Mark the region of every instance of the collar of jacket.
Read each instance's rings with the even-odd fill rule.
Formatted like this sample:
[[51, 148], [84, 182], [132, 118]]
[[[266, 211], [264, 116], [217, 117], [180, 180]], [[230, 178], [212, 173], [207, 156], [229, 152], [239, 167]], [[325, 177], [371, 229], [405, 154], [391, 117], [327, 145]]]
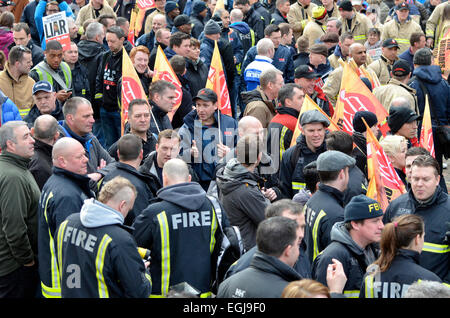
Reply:
[[115, 167], [118, 169], [123, 170], [137, 177], [142, 180], [148, 184], [152, 184], [151, 183], [153, 179], [151, 175], [146, 173], [142, 173], [132, 166], [122, 162], [116, 162]]
[[277, 107], [276, 110], [278, 114], [285, 114], [290, 115], [298, 119], [299, 113], [296, 109], [289, 107], [283, 106], [279, 106], [281, 107]]
[[402, 87], [412, 94], [414, 95], [416, 94], [416, 90], [413, 88], [405, 84], [394, 78], [392, 78], [388, 81], [388, 85], [389, 84], [397, 85]]
[[302, 277], [291, 267], [277, 258], [266, 254], [262, 252], [257, 250], [255, 253], [250, 265], [250, 266], [262, 271], [274, 274], [289, 282], [292, 281], [301, 279]]
[[420, 253], [416, 251], [407, 249], [399, 249], [397, 253], [397, 257], [400, 258], [413, 261], [414, 263], [419, 264], [420, 258]]
[[26, 158], [7, 151], [6, 150], [2, 150], [4, 151], [0, 154], [1, 158], [13, 164], [26, 170], [28, 169], [29, 162], [31, 161], [31, 158]]
[[326, 151], [326, 144], [325, 140], [327, 137], [327, 135], [326, 134], [324, 140], [321, 145], [321, 146], [314, 151], [311, 150], [308, 146], [306, 142], [306, 138], [303, 134], [299, 134], [301, 135], [297, 138], [296, 145], [297, 146], [302, 148], [302, 152], [303, 154], [307, 154], [320, 153]]
[[71, 130], [70, 128], [64, 120], [62, 125], [61, 125], [63, 128], [69, 135], [65, 137], [70, 137], [75, 139], [81, 143], [87, 151], [89, 153], [90, 144], [92, 139], [92, 135], [93, 134], [89, 133], [84, 136], [80, 136]]
[[35, 142], [34, 147], [35, 151], [37, 150], [41, 150], [45, 153], [46, 157], [47, 155], [50, 159], [52, 155], [52, 150], [53, 146], [41, 141], [37, 139], [35, 139]]
[[428, 200], [424, 201], [418, 201], [415, 197], [412, 191], [412, 189], [409, 190], [408, 195], [410, 199], [415, 207], [416, 211], [418, 209], [424, 209], [432, 207], [437, 205], [446, 201], [448, 196], [442, 189], [439, 185], [438, 185], [435, 192], [434, 193]]
[[11, 74], [9, 63], [10, 62], [7, 62], [4, 70], [10, 79], [17, 83], [20, 83], [24, 81], [28, 78], [28, 74], [21, 74], [18, 79], [17, 81]]
[[150, 103], [152, 107], [152, 111], [154, 116], [158, 118], [165, 117], [163, 116], [167, 115], [167, 112], [164, 112], [156, 103], [151, 100], [150, 99]]
[[54, 175], [58, 175], [64, 178], [70, 179], [71, 180], [77, 184], [85, 193], [91, 195], [89, 196], [93, 197], [89, 185], [90, 180], [91, 180], [87, 175], [83, 175], [72, 172], [65, 169], [54, 166], [52, 169]]
[[321, 183], [319, 183], [319, 191], [321, 191], [328, 194], [336, 199], [337, 202], [343, 207], [344, 207], [344, 203], [343, 199], [344, 199], [344, 193], [335, 188], [325, 184]]
[[272, 113], [276, 113], [275, 108], [278, 103], [278, 101], [276, 100], [269, 100], [267, 96], [259, 85], [258, 85], [256, 89], [260, 94], [264, 103], [266, 104]]
[[397, 56], [396, 60], [391, 62], [391, 61], [387, 59], [384, 55], [381, 55], [380, 58], [381, 60], [385, 62], [385, 63], [389, 65], [393, 65], [394, 64], [397, 59], [398, 61], [398, 57]]

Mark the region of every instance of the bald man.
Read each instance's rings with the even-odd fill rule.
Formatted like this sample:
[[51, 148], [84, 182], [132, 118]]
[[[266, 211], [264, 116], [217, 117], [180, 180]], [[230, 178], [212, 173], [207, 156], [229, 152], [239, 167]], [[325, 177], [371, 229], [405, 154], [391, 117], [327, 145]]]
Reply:
[[[280, 165], [279, 158], [275, 155], [271, 155], [264, 151], [263, 150], [261, 160], [254, 171], [266, 181], [264, 186], [263, 192], [268, 200], [274, 201], [278, 198], [281, 198], [281, 192], [277, 186], [278, 179], [277, 175]], [[264, 140], [264, 129], [259, 119], [253, 116], [243, 116], [238, 123], [238, 131], [239, 139], [247, 135], [259, 135], [260, 140]], [[236, 148], [232, 149], [227, 149], [225, 156], [220, 160], [215, 170], [215, 176], [219, 170], [225, 166], [227, 162], [236, 156]], [[215, 177], [207, 193], [216, 193], [217, 191]]]
[[50, 177], [52, 173], [52, 151], [54, 143], [58, 140], [59, 136], [58, 125], [58, 121], [52, 116], [47, 114], [39, 116], [35, 121], [34, 125], [31, 129], [31, 133], [35, 141], [34, 148], [35, 152], [29, 164], [29, 169], [36, 181], [41, 191], [45, 183]]
[[[56, 255], [56, 240], [55, 233], [61, 223], [71, 214], [80, 212], [84, 200], [94, 197], [94, 193], [89, 189], [89, 182], [90, 178], [86, 176], [88, 159], [85, 154], [85, 150], [82, 144], [73, 138], [63, 137], [54, 144], [52, 151], [53, 173], [43, 187], [38, 211], [39, 215], [38, 241], [39, 255], [39, 272], [41, 280], [42, 294], [45, 298], [56, 297], [60, 297], [60, 286]], [[83, 245], [85, 239], [78, 237], [84, 241], [76, 242]]]
[[[339, 65], [329, 76], [325, 83], [323, 90], [330, 102], [335, 106], [341, 86], [341, 82], [343, 73], [343, 67]], [[357, 43], [353, 43], [349, 49], [349, 57], [355, 62], [358, 67], [358, 72], [361, 77], [365, 77], [359, 70], [360, 66], [366, 68], [366, 70], [374, 80], [374, 81], [378, 81], [378, 77], [373, 70], [367, 67], [367, 57], [366, 49], [363, 44]]]
[[[153, 286], [152, 291], [152, 296], [166, 296], [170, 286], [183, 282], [187, 282], [201, 292], [201, 296], [207, 297], [211, 295], [211, 279], [215, 277], [215, 269], [223, 232], [219, 228], [219, 221], [218, 215], [223, 210], [218, 200], [212, 197], [207, 197], [205, 192], [199, 183], [191, 182], [188, 166], [183, 160], [175, 158], [167, 161], [163, 168], [163, 181], [164, 187], [157, 192], [158, 201], [148, 206], [135, 220], [133, 227], [135, 228], [134, 235], [137, 245], [151, 250], [152, 261], [150, 265]], [[222, 212], [222, 229], [225, 222], [225, 216]], [[160, 233], [164, 233], [163, 238]]]

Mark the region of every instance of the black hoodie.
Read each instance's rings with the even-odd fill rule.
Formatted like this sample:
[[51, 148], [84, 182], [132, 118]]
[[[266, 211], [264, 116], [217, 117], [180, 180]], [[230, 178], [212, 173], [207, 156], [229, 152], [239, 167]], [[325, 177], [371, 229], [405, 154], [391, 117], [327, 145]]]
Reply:
[[134, 234], [138, 246], [150, 249], [152, 260], [150, 270], [153, 284], [152, 295], [166, 295], [170, 286], [183, 282], [187, 282], [202, 293], [209, 292], [214, 278], [217, 259], [221, 244], [222, 232], [218, 227], [218, 221], [216, 212], [201, 186], [195, 182], [187, 182], [164, 187], [157, 192], [157, 202], [150, 205], [137, 217], [133, 225], [135, 229]]

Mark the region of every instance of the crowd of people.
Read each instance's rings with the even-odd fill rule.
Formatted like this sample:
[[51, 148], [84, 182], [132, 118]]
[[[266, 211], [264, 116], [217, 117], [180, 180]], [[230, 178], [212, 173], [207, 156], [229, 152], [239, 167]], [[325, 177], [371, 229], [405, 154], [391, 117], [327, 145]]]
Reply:
[[[0, 298], [214, 297], [221, 298], [403, 298], [450, 297], [450, 202], [443, 173], [450, 148], [443, 132], [450, 124], [450, 70], [434, 61], [440, 45], [450, 29], [450, 3], [439, 0], [239, 0], [219, 2], [215, 0], [155, 0], [155, 6], [137, 17], [139, 22], [129, 27], [135, 0], [0, 0], [0, 256]], [[381, 135], [378, 115], [364, 109], [354, 113], [351, 133], [329, 130], [339, 97], [346, 62], [387, 111], [388, 134]], [[390, 202], [384, 211], [380, 202], [368, 197], [367, 128], [375, 135], [406, 191], [395, 199], [386, 187], [385, 191]], [[147, 97], [129, 101], [126, 124], [121, 123], [122, 61], [128, 53]], [[224, 93], [205, 88], [216, 42], [220, 53], [232, 114], [222, 114], [219, 100]], [[65, 11], [71, 43], [67, 46], [44, 37], [43, 17]], [[181, 86], [181, 99], [177, 85], [165, 80], [154, 80], [158, 48], [162, 49]], [[426, 104], [429, 103], [434, 143], [432, 153], [418, 142]], [[301, 111], [306, 98], [322, 109]]]

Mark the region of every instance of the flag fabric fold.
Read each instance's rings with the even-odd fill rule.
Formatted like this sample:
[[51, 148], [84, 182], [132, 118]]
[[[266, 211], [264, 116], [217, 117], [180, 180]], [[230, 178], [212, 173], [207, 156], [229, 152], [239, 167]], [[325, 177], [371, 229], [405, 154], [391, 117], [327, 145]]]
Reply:
[[432, 156], [435, 157], [434, 141], [433, 136], [430, 109], [428, 98], [427, 94], [425, 97], [425, 105], [422, 123], [419, 143], [421, 147], [422, 147], [429, 151]]
[[182, 96], [183, 96], [181, 84], [177, 76], [173, 70], [165, 54], [160, 46], [158, 46], [154, 67], [154, 74], [152, 79], [152, 83], [158, 80], [164, 80], [169, 82], [176, 86], [176, 92], [177, 96], [176, 99], [176, 103], [171, 112], [168, 113], [168, 116], [171, 121], [175, 113], [181, 104]]
[[405, 187], [394, 168], [391, 162], [371, 130], [363, 117], [363, 121], [366, 126], [367, 132], [367, 162], [369, 183], [366, 196], [378, 201], [381, 205], [384, 212], [390, 202], [406, 192]]
[[232, 116], [231, 104], [224, 71], [220, 54], [218, 47], [217, 41], [215, 41], [215, 45], [212, 57], [209, 71], [205, 87], [213, 90], [218, 96], [218, 108], [221, 112], [223, 114], [230, 116]]
[[126, 122], [128, 118], [128, 107], [130, 102], [135, 99], [148, 99], [143, 88], [141, 82], [135, 69], [129, 56], [124, 47], [123, 49], [122, 74], [121, 97], [121, 134], [123, 135], [124, 131], [124, 127]]
[[339, 131], [340, 129], [338, 125], [316, 104], [308, 95], [305, 95], [305, 97], [298, 117], [296, 127], [294, 131], [293, 136], [291, 140], [291, 147], [295, 145], [298, 137], [301, 133], [300, 120], [301, 115], [305, 112], [311, 110], [317, 110], [321, 112], [330, 122], [330, 126], [328, 128], [329, 131]]
[[343, 63], [343, 74], [341, 83], [341, 87], [335, 109], [333, 119], [346, 133], [353, 134], [353, 125], [352, 123], [355, 113], [359, 111], [369, 111], [374, 113], [377, 117], [380, 130], [383, 133], [384, 137], [389, 129], [386, 119], [388, 115], [386, 110], [360, 78], [356, 72], [349, 63]]

